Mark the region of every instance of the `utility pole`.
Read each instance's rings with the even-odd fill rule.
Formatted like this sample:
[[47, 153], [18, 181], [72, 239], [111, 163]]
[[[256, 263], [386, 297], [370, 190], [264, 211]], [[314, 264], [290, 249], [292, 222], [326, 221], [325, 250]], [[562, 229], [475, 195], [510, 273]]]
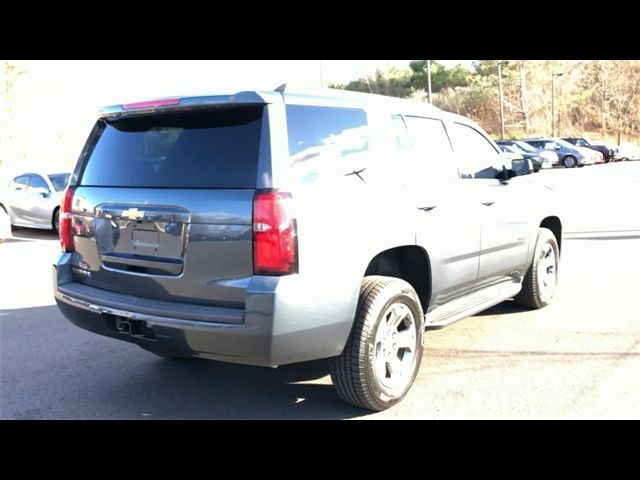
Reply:
[[430, 68], [431, 61], [427, 59], [426, 64], [427, 75], [428, 93], [428, 104], [432, 104], [431, 80], [431, 66]]
[[552, 73], [552, 137], [556, 137], [556, 126], [555, 103], [555, 77], [557, 76], [561, 76], [564, 74], [562, 73]]
[[520, 65], [520, 71], [521, 93], [521, 98], [522, 108], [524, 116], [524, 122], [525, 132], [528, 128], [529, 124], [528, 110], [526, 94], [526, 75], [524, 65], [524, 60]]
[[504, 140], [505, 129], [504, 128], [504, 120], [503, 97], [502, 80], [501, 69], [501, 65], [507, 62], [498, 62], [497, 65], [498, 78], [499, 96], [500, 118], [501, 140]]

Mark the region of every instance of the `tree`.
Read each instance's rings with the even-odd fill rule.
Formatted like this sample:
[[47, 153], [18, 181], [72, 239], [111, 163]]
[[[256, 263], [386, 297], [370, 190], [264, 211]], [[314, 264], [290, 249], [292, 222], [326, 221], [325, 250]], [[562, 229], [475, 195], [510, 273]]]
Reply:
[[581, 107], [592, 123], [596, 123], [598, 118], [603, 137], [610, 127], [616, 134], [619, 145], [623, 134], [637, 131], [640, 116], [638, 112], [640, 107], [640, 61], [593, 61], [586, 62], [581, 71], [579, 83], [585, 94], [581, 99]]
[[412, 88], [410, 82], [410, 73], [407, 69], [399, 70], [393, 67], [386, 71], [376, 69], [375, 73], [364, 78], [352, 81], [345, 85], [330, 84], [330, 88], [337, 88], [354, 91], [406, 98], [412, 94]]
[[[461, 65], [457, 65], [452, 68], [447, 68], [436, 61], [431, 61], [431, 84], [432, 92], [437, 93], [448, 88], [464, 87], [469, 85], [470, 72]], [[414, 60], [410, 62], [411, 76], [410, 83], [414, 90], [425, 90], [429, 87], [426, 73], [426, 66], [427, 60]]]
[[0, 71], [0, 96], [2, 108], [0, 111], [0, 167], [7, 154], [7, 145], [11, 142], [12, 136], [11, 127], [14, 120], [13, 109], [12, 107], [15, 87], [17, 79], [20, 75], [27, 73], [27, 69], [23, 66], [15, 62], [3, 61]]

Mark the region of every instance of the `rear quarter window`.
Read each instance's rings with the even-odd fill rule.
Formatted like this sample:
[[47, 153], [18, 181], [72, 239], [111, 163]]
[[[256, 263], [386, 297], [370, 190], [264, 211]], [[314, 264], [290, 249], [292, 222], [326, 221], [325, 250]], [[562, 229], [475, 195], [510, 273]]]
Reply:
[[255, 188], [262, 126], [263, 106], [244, 106], [201, 112], [133, 117], [114, 121], [100, 120], [97, 127], [99, 132], [91, 147], [80, 180], [82, 186], [141, 187], [168, 188]]
[[309, 183], [333, 174], [342, 175], [351, 171], [357, 166], [362, 164], [363, 157], [369, 153], [369, 132], [366, 113], [361, 109], [292, 105], [288, 105], [286, 109], [290, 160], [296, 180], [301, 183]]

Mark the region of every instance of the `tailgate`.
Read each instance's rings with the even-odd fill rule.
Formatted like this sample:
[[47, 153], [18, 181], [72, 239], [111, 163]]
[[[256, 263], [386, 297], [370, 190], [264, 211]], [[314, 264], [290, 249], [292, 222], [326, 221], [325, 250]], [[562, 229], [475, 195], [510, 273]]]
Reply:
[[[188, 190], [106, 189], [79, 187], [74, 198], [77, 212], [73, 217], [76, 250], [72, 259], [74, 280], [98, 288], [154, 299], [234, 307], [241, 307], [244, 303], [244, 291], [253, 273], [252, 254], [252, 229], [251, 225], [253, 190]], [[128, 202], [113, 202], [114, 198], [126, 198]]]

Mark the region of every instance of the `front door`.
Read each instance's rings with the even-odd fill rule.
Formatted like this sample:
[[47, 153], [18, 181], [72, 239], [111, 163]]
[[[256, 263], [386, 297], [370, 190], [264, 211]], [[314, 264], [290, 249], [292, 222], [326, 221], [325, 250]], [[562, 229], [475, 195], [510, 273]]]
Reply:
[[481, 249], [477, 281], [474, 290], [480, 289], [497, 283], [519, 281], [527, 267], [531, 224], [531, 215], [527, 213], [527, 202], [534, 199], [527, 199], [525, 195], [526, 189], [519, 188], [517, 183], [523, 179], [513, 179], [505, 184], [495, 177], [501, 172], [497, 167], [502, 164], [503, 160], [499, 152], [485, 135], [470, 125], [453, 122], [449, 128], [452, 135], [461, 172], [462, 181], [469, 185], [468, 191], [474, 202], [480, 209], [481, 237]]

